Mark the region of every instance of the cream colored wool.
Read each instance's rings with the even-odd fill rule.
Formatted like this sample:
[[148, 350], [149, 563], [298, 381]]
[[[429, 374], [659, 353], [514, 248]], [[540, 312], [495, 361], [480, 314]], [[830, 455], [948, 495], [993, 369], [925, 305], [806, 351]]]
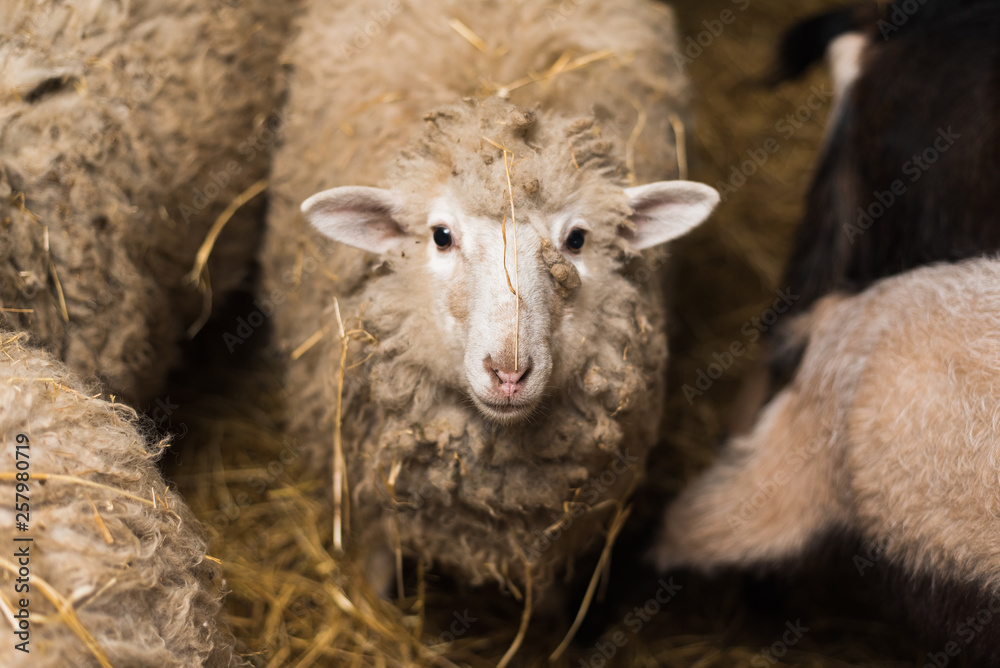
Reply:
[[[219, 568], [206, 559], [206, 543], [199, 526], [179, 496], [165, 485], [155, 463], [163, 447], [146, 440], [133, 410], [93, 396], [93, 387], [84, 383], [49, 355], [25, 346], [26, 335], [0, 331], [0, 471], [5, 472], [0, 480], [0, 538], [5, 546], [3, 560], [14, 563], [14, 549], [29, 544], [29, 592], [15, 593], [15, 577], [7, 569], [0, 570], [0, 593], [6, 606], [17, 611], [19, 597], [27, 598], [31, 625], [28, 655], [14, 649], [16, 638], [8, 627], [0, 644], [0, 665], [37, 668], [98, 665], [97, 660], [43, 594], [43, 581], [69, 602], [82, 627], [94, 638], [113, 667], [157, 667], [224, 666], [232, 664], [232, 638], [217, 622], [224, 585]], [[27, 435], [29, 442], [29, 531], [15, 531], [15, 450], [18, 434]], [[32, 543], [15, 543], [14, 537], [33, 537]], [[75, 479], [43, 479], [43, 475], [70, 476]], [[5, 614], [0, 624], [10, 627]]]
[[765, 408], [751, 434], [733, 441], [719, 461], [669, 507], [656, 556], [662, 568], [686, 565], [709, 571], [726, 565], [771, 565], [803, 553], [814, 540], [830, 532], [849, 531], [884, 549], [885, 558], [911, 575], [931, 575], [936, 583], [971, 583], [990, 593], [1000, 592], [999, 528], [995, 520], [1000, 498], [997, 478], [1000, 467], [1000, 260], [980, 259], [953, 265], [932, 266], [887, 279], [855, 297], [825, 297], [797, 325], [809, 344], [794, 381]]
[[[69, 3], [5, 0], [0, 38], [0, 317], [0, 324], [27, 331], [84, 377], [98, 374], [107, 388], [134, 401], [144, 401], [157, 392], [177, 354], [177, 342], [202, 311], [202, 297], [185, 277], [194, 264], [195, 254], [216, 217], [237, 194], [265, 175], [279, 101], [272, 77], [293, 5], [255, 0], [232, 3], [177, 0], [110, 3], [99, 0]], [[264, 200], [258, 197], [232, 220], [213, 253], [210, 267], [215, 305], [245, 277]], [[6, 309], [34, 309], [28, 314]]]
[[[323, 337], [290, 364], [287, 381], [291, 428], [329, 471], [331, 459], [340, 350], [332, 305], [336, 297], [348, 329], [362, 327], [377, 342], [351, 344], [344, 393], [343, 439], [350, 494], [352, 532], [345, 543], [363, 552], [400, 543], [404, 553], [477, 585], [489, 580], [525, 585], [524, 559], [530, 560], [535, 593], [544, 592], [570, 569], [572, 555], [601, 543], [618, 504], [641, 471], [646, 453], [657, 436], [667, 342], [659, 281], [644, 281], [645, 260], [620, 240], [629, 210], [622, 186], [678, 176], [669, 114], [684, 107], [684, 79], [674, 66], [674, 21], [668, 9], [656, 3], [583, 1], [563, 8], [536, 2], [453, 2], [429, 3], [312, 3], [306, 10], [287, 58], [292, 68], [286, 141], [275, 158], [268, 236], [264, 246], [265, 297], [276, 302], [275, 338], [283, 359], [318, 331]], [[494, 219], [499, 238], [506, 178], [503, 152], [490, 142], [506, 146], [517, 163], [511, 175], [519, 225], [539, 225], [573, 201], [594, 225], [587, 243], [600, 248], [600, 284], [581, 291], [575, 270], [551, 247], [519, 249], [519, 253], [541, 253], [558, 287], [554, 310], [572, 294], [576, 316], [551, 345], [556, 359], [550, 400], [527, 425], [499, 428], [485, 421], [460, 388], [461, 350], [437, 332], [429, 313], [440, 306], [421, 259], [408, 253], [379, 263], [372, 255], [322, 239], [298, 214], [301, 201], [321, 189], [347, 185], [390, 186], [406, 200], [396, 218], [409, 233], [426, 223], [431, 194], [448, 179], [465, 213]], [[600, 53], [614, 54], [513, 91], [508, 102], [489, 95], [523, 76]], [[485, 54], [457, 32], [456, 25], [484, 40]]]

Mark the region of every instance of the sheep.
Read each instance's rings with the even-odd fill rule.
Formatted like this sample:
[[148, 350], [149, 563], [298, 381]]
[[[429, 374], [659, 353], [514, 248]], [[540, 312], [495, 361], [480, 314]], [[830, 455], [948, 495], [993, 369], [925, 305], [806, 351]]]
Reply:
[[996, 521], [1000, 498], [1000, 260], [992, 257], [926, 267], [880, 281], [859, 296], [827, 295], [793, 324], [796, 336], [809, 341], [794, 380], [767, 405], [750, 433], [731, 440], [718, 461], [681, 493], [665, 512], [663, 530], [651, 555], [662, 570], [685, 566], [711, 572], [726, 566], [761, 568], [786, 565], [829, 536], [859, 536], [864, 546], [861, 570], [876, 559], [898, 571], [897, 586], [915, 620], [944, 645], [960, 642], [964, 655], [1000, 660], [997, 624], [970, 633], [969, 616], [1000, 612], [1000, 529]]
[[0, 532], [5, 546], [0, 561], [0, 589], [6, 629], [0, 648], [0, 665], [39, 668], [92, 665], [146, 667], [228, 666], [233, 664], [233, 638], [219, 622], [223, 584], [219, 567], [208, 559], [202, 529], [176, 492], [166, 487], [155, 463], [165, 446], [146, 439], [147, 430], [129, 407], [94, 395], [95, 386], [83, 382], [49, 354], [26, 345], [27, 335], [4, 330], [0, 332], [0, 471]]
[[[678, 175], [670, 116], [682, 108], [686, 87], [674, 61], [673, 15], [661, 5], [632, 0], [625, 7], [587, 0], [555, 10], [533, 2], [465, 3], [447, 0], [417, 7], [399, 2], [361, 6], [325, 3], [308, 4], [287, 58], [293, 68], [285, 142], [275, 157], [261, 304], [273, 313], [274, 343], [290, 363], [287, 376], [290, 427], [319, 466], [335, 468], [334, 509], [352, 524], [346, 538], [373, 565], [392, 546], [472, 585], [533, 586], [538, 601], [571, 566], [571, 556], [600, 539], [641, 472], [646, 453], [656, 438], [663, 395], [666, 340], [661, 288], [648, 272], [664, 261], [659, 246], [703, 221], [718, 200], [717, 192], [702, 184], [660, 180]], [[351, 507], [339, 510], [336, 487], [345, 481]]]
[[[258, 0], [235, 3], [206, 3], [193, 0], [49, 3], [16, 0], [4, 3], [4, 33], [0, 40], [0, 138], [0, 325], [26, 331], [83, 377], [98, 376], [106, 389], [140, 406], [155, 396], [179, 355], [178, 341], [202, 313], [204, 300], [187, 277], [214, 220], [239, 193], [266, 176], [270, 143], [281, 120], [273, 74], [292, 7]], [[262, 221], [261, 197], [232, 218], [211, 254], [209, 269], [215, 305], [244, 280], [255, 248], [255, 231]]]

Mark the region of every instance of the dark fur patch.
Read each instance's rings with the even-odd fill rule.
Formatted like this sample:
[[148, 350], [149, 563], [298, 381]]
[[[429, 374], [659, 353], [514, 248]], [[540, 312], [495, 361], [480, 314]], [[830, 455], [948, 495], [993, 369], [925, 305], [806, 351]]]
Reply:
[[983, 586], [927, 574], [915, 574], [885, 558], [880, 545], [850, 532], [833, 532], [817, 537], [803, 554], [780, 564], [773, 564], [759, 570], [751, 590], [768, 601], [768, 605], [781, 607], [789, 592], [803, 587], [825, 589], [829, 590], [829, 600], [824, 596], [824, 604], [833, 606], [844, 605], [847, 611], [860, 604], [872, 605], [876, 616], [904, 637], [909, 636], [911, 645], [920, 651], [918, 667], [944, 668], [948, 666], [1000, 666], [1000, 596], [992, 596]]
[[798, 78], [812, 66], [823, 59], [830, 44], [843, 34], [871, 27], [877, 19], [878, 15], [877, 5], [871, 1], [837, 9], [810, 17], [796, 24], [783, 35], [772, 80], [773, 85]]
[[798, 313], [809, 309], [818, 298], [833, 291], [858, 292], [879, 279], [937, 261], [955, 261], [1000, 250], [1000, 224], [996, 224], [994, 184], [1000, 182], [1000, 3], [928, 3], [886, 42], [877, 33], [867, 55], [866, 67], [850, 92], [835, 123], [808, 196], [806, 211], [784, 279], [801, 298], [791, 308]]

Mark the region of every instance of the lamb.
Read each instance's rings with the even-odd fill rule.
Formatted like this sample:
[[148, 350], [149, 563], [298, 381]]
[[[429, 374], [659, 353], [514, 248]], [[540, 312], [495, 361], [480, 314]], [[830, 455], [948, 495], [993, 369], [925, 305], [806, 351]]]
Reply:
[[750, 434], [732, 440], [717, 463], [688, 487], [666, 511], [662, 535], [653, 553], [660, 569], [688, 566], [711, 572], [725, 566], [760, 568], [789, 564], [819, 540], [834, 535], [858, 536], [882, 562], [900, 571], [900, 592], [915, 620], [943, 645], [960, 640], [964, 656], [1000, 661], [997, 624], [969, 634], [969, 615], [1000, 611], [1000, 558], [997, 551], [1000, 533], [995, 517], [1000, 504], [1000, 261], [992, 257], [926, 267], [880, 281], [858, 296], [830, 295], [794, 323], [795, 334], [809, 342], [794, 380], [768, 404]]
[[95, 397], [93, 384], [86, 384], [49, 355], [26, 345], [27, 336], [4, 330], [0, 332], [0, 447], [2, 454], [0, 532], [6, 549], [0, 559], [0, 602], [4, 611], [4, 642], [0, 644], [0, 664], [13, 667], [116, 666], [150, 667], [231, 666], [234, 641], [218, 620], [224, 586], [218, 566], [208, 559], [201, 528], [176, 492], [166, 487], [155, 463], [164, 446], [146, 439], [143, 423], [125, 405]]
[[[559, 13], [535, 2], [467, 3], [445, 0], [417, 8], [394, 1], [375, 11], [341, 3], [310, 3], [287, 58], [294, 65], [285, 142], [275, 158], [262, 299], [271, 300], [277, 348], [293, 358], [288, 373], [290, 425], [319, 466], [334, 467], [335, 488], [347, 482], [351, 530], [344, 543], [375, 556], [398, 544], [403, 552], [475, 586], [491, 581], [518, 589], [533, 587], [538, 601], [567, 570], [573, 555], [600, 540], [638, 477], [647, 451], [656, 438], [663, 395], [666, 342], [661, 287], [648, 273], [663, 257], [655, 248], [700, 223], [719, 199], [714, 189], [683, 181], [657, 181], [678, 175], [669, 116], [681, 108], [686, 90], [674, 63], [673, 15], [661, 5], [634, 0], [623, 6], [584, 0]], [[363, 30], [371, 44], [354, 41]]]
[[[0, 38], [0, 143], [0, 325], [26, 331], [83, 377], [99, 376], [107, 390], [139, 406], [155, 396], [179, 355], [178, 342], [203, 311], [205, 301], [188, 276], [213, 222], [237, 196], [266, 175], [269, 149], [281, 120], [273, 74], [292, 8], [259, 0], [231, 4], [175, 0], [168, 1], [43, 3], [15, 0], [4, 4], [4, 33]], [[208, 264], [214, 305], [244, 280], [254, 249], [264, 201], [259, 197], [237, 212], [215, 245]]]

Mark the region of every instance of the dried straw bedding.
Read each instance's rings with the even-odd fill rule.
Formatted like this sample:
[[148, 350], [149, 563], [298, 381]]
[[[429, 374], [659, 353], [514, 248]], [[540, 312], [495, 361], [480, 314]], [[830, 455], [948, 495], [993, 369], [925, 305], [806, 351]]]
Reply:
[[[27, 598], [30, 623], [29, 654], [15, 650], [15, 636], [8, 628], [0, 645], [0, 664], [7, 666], [55, 667], [74, 666], [226, 666], [232, 661], [232, 637], [218, 622], [224, 586], [219, 567], [207, 558], [203, 531], [178, 494], [166, 486], [155, 464], [166, 444], [147, 438], [143, 422], [129, 407], [92, 396], [94, 389], [49, 355], [26, 344], [27, 335], [0, 331], [0, 450], [0, 493], [6, 501], [0, 508], [0, 536], [7, 548], [0, 560], [0, 586], [6, 626], [21, 597]], [[15, 474], [27, 472], [28, 531], [15, 531], [14, 498], [18, 483]], [[15, 581], [22, 566], [28, 566], [27, 591], [15, 595]], [[27, 562], [17, 560], [11, 552], [27, 546]], [[18, 460], [18, 434], [28, 440]], [[15, 537], [32, 537], [32, 542], [14, 542]], [[26, 470], [15, 461], [29, 462]]]
[[[370, 7], [344, 3], [309, 3], [285, 59], [293, 66], [284, 139], [273, 164], [263, 297], [275, 301], [275, 341], [279, 355], [290, 362], [287, 380], [290, 428], [314, 462], [330, 468], [338, 397], [336, 379], [346, 366], [342, 436], [354, 540], [367, 547], [400, 545], [403, 553], [476, 585], [488, 581], [522, 590], [530, 579], [539, 595], [565, 572], [572, 555], [605, 538], [656, 437], [666, 352], [661, 293], [655, 282], [639, 286], [625, 266], [639, 256], [609, 258], [608, 281], [593, 305], [594, 321], [585, 323], [586, 354], [563, 363], [580, 370], [569, 399], [555, 401], [542, 421], [522, 431], [494, 432], [454, 387], [458, 369], [442, 365], [444, 342], [429, 334], [419, 304], [433, 304], [431, 287], [418, 281], [418, 261], [399, 256], [378, 267], [376, 257], [321, 238], [299, 215], [300, 202], [321, 189], [344, 185], [392, 186], [407, 202], [397, 219], [409, 231], [421, 227], [431, 193], [451, 175], [465, 211], [496, 220], [499, 235], [506, 175], [504, 146], [511, 155], [514, 206], [543, 220], [575, 197], [594, 222], [593, 236], [611, 235], [627, 211], [621, 187], [678, 176], [673, 127], [685, 107], [686, 82], [673, 63], [673, 16], [665, 6], [641, 2], [611, 7], [601, 2], [579, 2], [564, 16], [537, 2], [436, 2], [432, 10], [401, 2], [367, 48], [354, 49], [355, 28], [371, 21]], [[580, 496], [587, 482], [614, 468], [614, 480], [595, 498]], [[335, 298], [351, 340], [342, 365]], [[490, 96], [509, 89], [509, 102]], [[540, 538], [550, 526], [556, 541]]]
[[[281, 96], [272, 76], [293, 5], [252, 0], [231, 4], [190, 0], [51, 3], [14, 0], [4, 3], [4, 32], [0, 37], [0, 205], [0, 324], [24, 330], [86, 378], [96, 374], [111, 392], [142, 403], [159, 392], [168, 370], [178, 359], [177, 342], [206, 309], [207, 300], [187, 276], [214, 220], [238, 195], [265, 176]], [[209, 264], [210, 288], [215, 304], [244, 279], [255, 244], [262, 197], [239, 211], [213, 249]]]

